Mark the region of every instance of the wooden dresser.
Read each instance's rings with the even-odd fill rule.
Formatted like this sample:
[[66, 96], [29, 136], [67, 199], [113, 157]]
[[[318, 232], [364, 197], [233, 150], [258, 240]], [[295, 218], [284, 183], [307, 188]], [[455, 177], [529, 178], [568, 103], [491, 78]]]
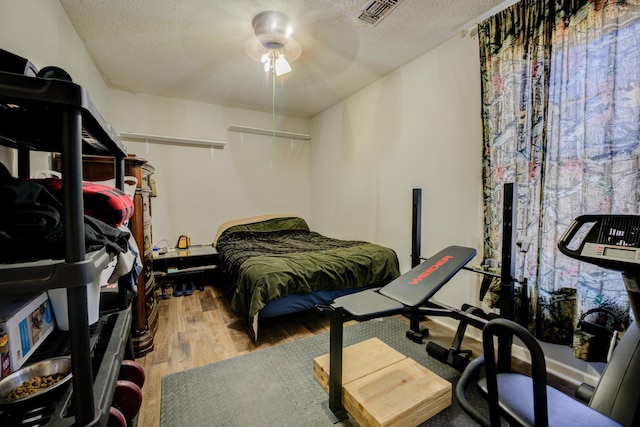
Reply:
[[[153, 350], [154, 346], [153, 338], [158, 326], [158, 319], [157, 302], [155, 294], [155, 282], [153, 272], [153, 257], [151, 200], [152, 192], [151, 177], [155, 169], [145, 160], [130, 154], [125, 160], [125, 176], [134, 176], [138, 182], [134, 200], [134, 214], [130, 222], [130, 229], [139, 248], [143, 269], [138, 280], [138, 293], [132, 304], [132, 333], [134, 350], [136, 357], [142, 356]], [[113, 158], [98, 156], [83, 156], [83, 179], [87, 181], [102, 181], [112, 179], [114, 175], [114, 167]], [[60, 155], [54, 155], [53, 168], [60, 171]]]

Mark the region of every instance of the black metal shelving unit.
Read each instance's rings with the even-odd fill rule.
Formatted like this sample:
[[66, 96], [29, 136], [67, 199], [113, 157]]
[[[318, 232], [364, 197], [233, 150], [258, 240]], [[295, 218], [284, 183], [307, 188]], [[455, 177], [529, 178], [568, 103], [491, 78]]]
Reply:
[[[63, 220], [66, 254], [63, 260], [46, 260], [13, 264], [0, 264], [0, 296], [65, 287], [67, 291], [69, 311], [69, 331], [63, 335], [65, 352], [72, 357], [73, 385], [50, 411], [44, 424], [54, 426], [91, 426], [106, 425], [114, 389], [130, 331], [131, 315], [125, 304], [121, 304], [120, 310], [101, 317], [98, 323], [92, 327], [88, 324], [87, 286], [93, 282], [109, 261], [109, 255], [103, 250], [85, 254], [84, 237], [84, 218], [82, 198], [82, 154], [108, 155], [115, 158], [116, 186], [123, 189], [126, 149], [92, 103], [84, 88], [72, 82], [0, 72], [0, 145], [18, 149], [18, 177], [29, 178], [30, 151], [62, 152], [63, 194]], [[126, 296], [119, 299], [126, 302]]]

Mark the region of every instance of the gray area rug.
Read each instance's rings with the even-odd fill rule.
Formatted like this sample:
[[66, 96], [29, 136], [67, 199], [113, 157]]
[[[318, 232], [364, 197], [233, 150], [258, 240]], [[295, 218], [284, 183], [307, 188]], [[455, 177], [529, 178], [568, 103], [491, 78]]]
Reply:
[[[321, 405], [328, 399], [328, 394], [313, 377], [313, 358], [329, 352], [329, 333], [322, 334], [288, 343], [163, 377], [160, 422], [161, 427], [230, 426], [334, 426]], [[459, 373], [449, 366], [429, 357], [425, 350], [425, 345], [412, 342], [405, 337], [406, 324], [392, 317], [373, 320], [344, 327], [344, 347], [375, 337], [449, 381], [455, 386]], [[453, 405], [425, 422], [424, 426], [476, 426], [457, 404], [454, 392]], [[342, 426], [352, 426], [357, 424], [350, 418], [335, 425]], [[470, 400], [482, 405], [480, 396], [471, 396]]]

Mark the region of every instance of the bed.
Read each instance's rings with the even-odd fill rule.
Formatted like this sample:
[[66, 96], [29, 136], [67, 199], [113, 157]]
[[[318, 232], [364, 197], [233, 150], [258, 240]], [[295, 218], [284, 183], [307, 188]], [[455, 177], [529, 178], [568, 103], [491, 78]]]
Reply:
[[318, 304], [327, 304], [337, 297], [368, 288], [383, 286], [400, 275], [397, 255], [392, 249], [368, 242], [333, 239], [312, 231], [304, 219], [294, 215], [269, 215], [227, 222], [219, 227], [214, 243], [220, 259], [220, 266], [226, 280], [232, 311], [246, 319], [250, 335], [257, 341], [258, 335], [258, 320], [311, 309]]

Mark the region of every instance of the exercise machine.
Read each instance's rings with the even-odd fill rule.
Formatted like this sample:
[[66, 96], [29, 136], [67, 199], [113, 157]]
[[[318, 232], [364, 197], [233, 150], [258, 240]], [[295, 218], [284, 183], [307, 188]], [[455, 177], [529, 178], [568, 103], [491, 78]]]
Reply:
[[[367, 290], [337, 298], [331, 305], [320, 305], [316, 308], [330, 317], [329, 400], [323, 404], [325, 409], [331, 420], [335, 423], [346, 418], [347, 414], [342, 404], [342, 379], [343, 323], [348, 320], [362, 321], [404, 313], [407, 308], [414, 312], [422, 312], [422, 306], [464, 266], [476, 256], [476, 249], [459, 246], [450, 246], [381, 288]], [[431, 315], [435, 310], [442, 310], [442, 315], [460, 318], [480, 328], [487, 321], [466, 313], [445, 311], [446, 309], [429, 308], [428, 311]]]
[[[481, 329], [490, 320], [499, 316], [514, 320], [514, 286], [517, 281], [515, 276], [516, 226], [516, 205], [517, 195], [516, 186], [512, 183], [506, 183], [503, 188], [503, 197], [502, 216], [503, 220], [502, 233], [502, 241], [501, 268], [499, 274], [466, 266], [460, 268], [483, 276], [482, 284], [480, 290], [480, 300], [483, 300], [491, 284], [495, 279], [499, 279], [499, 315], [495, 313], [487, 313], [480, 308], [469, 304], [463, 304], [460, 310], [427, 300], [423, 304], [420, 308], [405, 307], [406, 314], [410, 320], [410, 327], [406, 333], [406, 337], [417, 343], [422, 343], [424, 338], [429, 334], [428, 328], [420, 328], [420, 321], [423, 316], [451, 317], [458, 321], [458, 325], [450, 347], [446, 347], [434, 341], [429, 341], [426, 346], [427, 353], [432, 357], [455, 368], [462, 373], [470, 361], [471, 352], [461, 348], [468, 325]], [[413, 189], [412, 248], [411, 252], [412, 268], [416, 268], [419, 264], [431, 260], [420, 256], [421, 214], [421, 189]], [[523, 313], [528, 312], [528, 301], [525, 289], [522, 294], [521, 308]], [[520, 323], [526, 320], [521, 318]]]
[[[430, 341], [426, 352], [461, 371], [469, 364], [470, 352], [460, 349], [467, 325], [482, 329], [495, 314], [486, 314], [478, 308], [463, 304], [461, 311], [430, 300], [452, 277], [467, 265], [476, 255], [476, 249], [460, 246], [450, 246], [428, 258], [420, 257], [420, 218], [421, 189], [414, 189], [413, 198], [412, 247], [412, 269], [381, 288], [367, 290], [337, 298], [331, 305], [320, 305], [316, 307], [330, 318], [329, 400], [324, 403], [325, 410], [335, 424], [348, 416], [342, 405], [342, 363], [343, 323], [348, 320], [362, 321], [404, 313], [410, 320], [410, 327], [405, 336], [420, 344], [429, 331], [420, 327], [420, 319], [425, 316], [450, 317], [460, 322], [451, 347], [447, 348]], [[504, 222], [503, 247], [511, 249], [503, 252], [501, 282], [501, 311], [512, 313], [514, 279], [513, 274], [515, 263], [513, 258], [515, 215], [514, 203], [516, 196], [514, 184], [506, 184], [504, 189], [503, 224]], [[495, 275], [488, 273], [491, 281]], [[486, 272], [470, 269], [478, 273]]]
[[[485, 353], [467, 366], [456, 387], [456, 394], [463, 409], [482, 426], [499, 426], [501, 417], [513, 425], [536, 426], [559, 425], [640, 426], [640, 394], [637, 389], [640, 378], [640, 328], [636, 322], [632, 323], [616, 347], [589, 399], [587, 404], [561, 393], [546, 384], [546, 370], [543, 352], [538, 342], [527, 330], [507, 319], [493, 319], [483, 329], [483, 349]], [[584, 215], [575, 219], [562, 236], [557, 246], [560, 252], [577, 260], [621, 272], [635, 320], [640, 316], [640, 215]], [[493, 336], [518, 336], [530, 352], [532, 361], [532, 377], [512, 372], [508, 367], [508, 363], [496, 366], [493, 350]], [[486, 396], [489, 408], [489, 419], [468, 402], [466, 392], [469, 385], [476, 381], [483, 366], [487, 375], [477, 381], [481, 393]]]

